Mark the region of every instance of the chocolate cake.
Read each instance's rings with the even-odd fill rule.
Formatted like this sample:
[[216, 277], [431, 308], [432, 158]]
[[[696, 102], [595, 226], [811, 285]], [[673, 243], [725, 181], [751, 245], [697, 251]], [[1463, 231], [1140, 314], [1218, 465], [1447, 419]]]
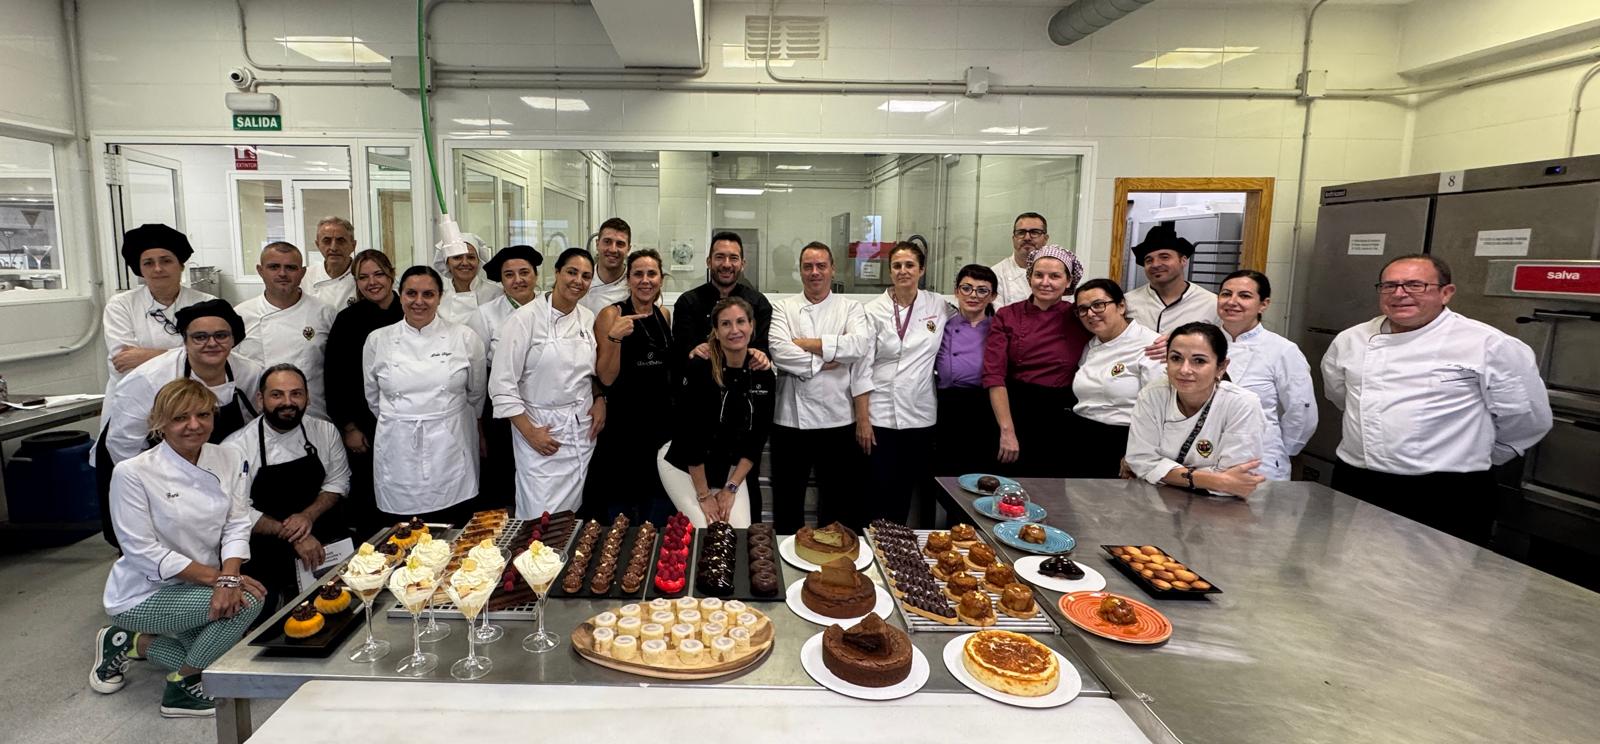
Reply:
[[837, 557], [822, 566], [821, 570], [810, 573], [803, 582], [801, 598], [806, 607], [824, 616], [836, 618], [856, 618], [871, 612], [876, 602], [876, 595], [872, 582], [855, 568], [852, 561], [844, 557]]
[[822, 643], [823, 662], [827, 669], [842, 680], [859, 686], [879, 688], [891, 686], [905, 680], [909, 675], [912, 663], [912, 647], [908, 636], [903, 632], [887, 624], [877, 614], [868, 614], [860, 623], [847, 630], [836, 624], [824, 631]]

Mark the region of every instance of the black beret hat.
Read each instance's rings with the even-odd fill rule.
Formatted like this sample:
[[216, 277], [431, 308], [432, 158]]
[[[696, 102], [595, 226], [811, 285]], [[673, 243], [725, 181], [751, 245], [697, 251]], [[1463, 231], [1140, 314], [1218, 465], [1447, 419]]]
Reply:
[[485, 266], [485, 271], [488, 279], [497, 282], [501, 282], [501, 271], [506, 261], [514, 259], [526, 260], [536, 270], [542, 265], [542, 255], [533, 247], [526, 245], [515, 245], [501, 249]]
[[125, 233], [121, 252], [126, 264], [132, 272], [141, 276], [139, 266], [141, 256], [144, 251], [156, 248], [163, 248], [172, 252], [180, 263], [186, 263], [195, 251], [184, 233], [164, 224], [144, 224]]
[[1177, 235], [1174, 226], [1164, 223], [1154, 226], [1146, 235], [1144, 241], [1131, 249], [1138, 263], [1142, 265], [1149, 254], [1161, 249], [1170, 249], [1187, 258], [1192, 256], [1194, 252], [1193, 244]]
[[213, 299], [187, 306], [176, 312], [176, 324], [180, 334], [186, 335], [187, 328], [194, 320], [205, 317], [216, 317], [224, 319], [229, 325], [233, 335], [233, 342], [236, 347], [245, 337], [245, 326], [242, 318], [226, 300]]

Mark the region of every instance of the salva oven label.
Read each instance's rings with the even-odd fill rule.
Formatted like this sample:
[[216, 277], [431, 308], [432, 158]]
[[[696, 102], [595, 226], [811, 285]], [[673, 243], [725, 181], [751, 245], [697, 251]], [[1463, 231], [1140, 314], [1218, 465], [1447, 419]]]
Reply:
[[1594, 297], [1600, 295], [1600, 266], [1576, 266], [1519, 264], [1515, 266], [1512, 288], [1516, 292], [1531, 292], [1565, 294]]

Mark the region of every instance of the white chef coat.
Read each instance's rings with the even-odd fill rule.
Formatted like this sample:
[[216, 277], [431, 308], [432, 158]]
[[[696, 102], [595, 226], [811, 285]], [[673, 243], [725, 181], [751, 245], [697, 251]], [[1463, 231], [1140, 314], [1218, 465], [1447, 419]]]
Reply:
[[995, 289], [996, 295], [993, 307], [997, 309], [1004, 306], [1030, 298], [1032, 291], [1028, 276], [1028, 268], [1016, 264], [1013, 254], [1008, 254], [1006, 258], [991, 267], [998, 279], [998, 285]]
[[1200, 413], [1185, 417], [1178, 408], [1177, 392], [1164, 377], [1141, 390], [1133, 411], [1125, 459], [1134, 475], [1156, 485], [1174, 468], [1189, 467], [1225, 470], [1236, 465], [1260, 458], [1263, 417], [1259, 400], [1254, 394], [1228, 381], [1218, 382], [1205, 422], [1181, 463], [1173, 459], [1194, 429]]
[[[247, 488], [266, 465], [278, 465], [300, 459], [306, 455], [305, 445], [308, 441], [317, 451], [317, 456], [324, 469], [324, 479], [319, 491], [345, 495], [349, 493], [351, 473], [340, 433], [332, 423], [324, 419], [304, 415], [302, 419], [304, 435], [300, 426], [285, 432], [277, 432], [268, 421], [264, 426], [258, 426], [259, 416], [225, 439], [223, 444], [238, 451], [245, 466]], [[264, 431], [266, 436], [266, 462], [261, 459], [261, 438], [258, 433]], [[252, 524], [261, 513], [252, 507]]]
[[596, 271], [593, 282], [585, 296], [578, 303], [597, 315], [607, 306], [620, 301], [628, 297], [630, 292], [627, 282], [627, 271], [623, 272], [615, 281], [608, 283], [601, 283], [598, 271]]
[[335, 313], [354, 303], [358, 299], [356, 290], [352, 263], [340, 277], [332, 277], [327, 272], [322, 260], [308, 262], [300, 287], [302, 291], [318, 299], [333, 309]]
[[1126, 292], [1126, 305], [1130, 319], [1138, 320], [1141, 324], [1161, 334], [1169, 334], [1180, 326], [1193, 321], [1221, 325], [1216, 310], [1217, 296], [1200, 285], [1190, 282], [1178, 300], [1166, 306], [1150, 284]]
[[450, 275], [440, 272], [444, 279], [445, 289], [437, 313], [438, 317], [456, 324], [465, 324], [481, 305], [487, 304], [503, 293], [501, 285], [484, 279], [480, 274], [472, 280], [470, 292], [458, 292], [454, 290]]
[[1318, 413], [1308, 361], [1297, 345], [1259, 324], [1229, 341], [1227, 374], [1234, 383], [1256, 394], [1261, 402], [1264, 418], [1262, 461], [1258, 473], [1269, 480], [1288, 481], [1291, 474], [1290, 457], [1299, 454], [1314, 433], [1318, 423]]
[[[800, 293], [775, 302], [769, 337], [770, 356], [778, 372], [774, 424], [808, 430], [840, 427], [854, 424], [853, 397], [873, 390], [870, 365], [865, 362], [874, 351], [874, 335], [863, 308], [855, 301], [830, 292], [822, 301], [813, 304]], [[818, 356], [803, 350], [792, 342], [794, 338], [821, 338], [823, 354]], [[840, 366], [831, 370], [822, 370], [827, 362], [838, 362]]]
[[334, 309], [302, 291], [298, 300], [288, 308], [278, 308], [259, 295], [240, 303], [235, 309], [244, 321], [245, 339], [236, 343], [236, 352], [259, 362], [265, 367], [286, 363], [294, 363], [306, 376], [309, 414], [326, 418], [326, 403], [323, 372], [328, 334], [336, 314]]
[[1446, 309], [1425, 327], [1405, 333], [1388, 333], [1388, 320], [1383, 315], [1339, 333], [1321, 362], [1326, 396], [1344, 412], [1338, 458], [1351, 465], [1389, 474], [1416, 475], [1437, 472], [1477, 472], [1507, 462], [1538, 443], [1553, 425], [1548, 396], [1532, 350], [1524, 343], [1488, 325]]
[[[129, 459], [145, 450], [149, 430], [148, 417], [158, 391], [169, 382], [182, 378], [187, 355], [186, 348], [178, 347], [163, 353], [128, 373], [118, 385], [112, 397], [107, 400], [102, 410], [102, 419], [105, 423], [105, 443], [112, 460], [107, 466]], [[231, 404], [235, 395], [240, 395], [255, 408], [254, 398], [262, 368], [259, 364], [236, 353], [231, 353], [227, 363], [235, 379], [208, 388], [217, 396], [219, 406]], [[200, 379], [191, 373], [192, 379]]]
[[[870, 329], [873, 333], [875, 350], [862, 361], [874, 385], [868, 401], [871, 425], [896, 430], [933, 427], [937, 417], [937, 399], [933, 369], [946, 323], [953, 309], [939, 294], [925, 290], [919, 290], [909, 310], [901, 309], [897, 316], [895, 304], [890, 290], [864, 304], [864, 309]], [[896, 324], [903, 321], [907, 323], [904, 340], [899, 337]]]
[[595, 315], [580, 303], [568, 314], [554, 308], [548, 294], [518, 309], [500, 325], [489, 385], [494, 417], [507, 419], [525, 413], [535, 427], [546, 427], [561, 446], [553, 456], [542, 455], [513, 427], [512, 443], [516, 466], [516, 517], [525, 519], [578, 507], [582, 502], [583, 488], [595, 444], [588, 436], [592, 423], [592, 379], [595, 374], [596, 345], [593, 330]]
[[164, 442], [117, 465], [110, 484], [110, 514], [122, 553], [112, 567], [103, 592], [103, 605], [110, 616], [132, 609], [164, 587], [183, 583], [175, 577], [193, 562], [219, 569], [228, 558], [250, 558], [249, 540], [254, 521], [250, 516], [247, 481], [236, 449], [205, 443], [196, 463], [190, 463]]
[[150, 315], [158, 309], [175, 327], [177, 310], [215, 297], [183, 285], [172, 304], [163, 307], [144, 285], [114, 295], [107, 303], [103, 311], [103, 334], [107, 353], [108, 379], [105, 395], [110, 398], [118, 381], [124, 376], [115, 369], [111, 359], [122, 349], [133, 347], [168, 349], [183, 346], [183, 338], [175, 331], [169, 332], [160, 320]]
[[485, 346], [487, 359], [492, 360], [495, 347], [494, 339], [501, 324], [519, 308], [509, 296], [503, 294], [498, 297], [478, 307], [468, 318], [465, 324], [479, 335]]
[[1072, 383], [1073, 392], [1077, 399], [1073, 412], [1082, 417], [1108, 425], [1128, 426], [1140, 391], [1155, 380], [1166, 378], [1165, 366], [1161, 361], [1148, 358], [1143, 352], [1159, 335], [1135, 321], [1130, 321], [1122, 333], [1107, 344], [1092, 336], [1085, 347]]
[[477, 495], [478, 489], [479, 455], [476, 421], [484, 400], [486, 365], [482, 342], [471, 330], [438, 317], [419, 331], [404, 320], [375, 330], [368, 336], [363, 351], [364, 386], [367, 403], [378, 418], [373, 447], [375, 493], [379, 509], [390, 514], [420, 514], [441, 510]]

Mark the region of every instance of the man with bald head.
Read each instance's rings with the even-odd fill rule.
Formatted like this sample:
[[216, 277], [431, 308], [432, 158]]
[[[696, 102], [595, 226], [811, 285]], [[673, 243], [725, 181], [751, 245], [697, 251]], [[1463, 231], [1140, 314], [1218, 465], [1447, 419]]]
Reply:
[[306, 268], [301, 251], [291, 243], [280, 241], [267, 244], [261, 251], [256, 269], [263, 284], [263, 294], [240, 303], [236, 308], [246, 327], [245, 339], [234, 352], [268, 367], [279, 364], [293, 364], [305, 373], [309, 396], [308, 413], [320, 418], [327, 417], [324, 390], [324, 356], [328, 333], [336, 314], [334, 309], [300, 289]]

